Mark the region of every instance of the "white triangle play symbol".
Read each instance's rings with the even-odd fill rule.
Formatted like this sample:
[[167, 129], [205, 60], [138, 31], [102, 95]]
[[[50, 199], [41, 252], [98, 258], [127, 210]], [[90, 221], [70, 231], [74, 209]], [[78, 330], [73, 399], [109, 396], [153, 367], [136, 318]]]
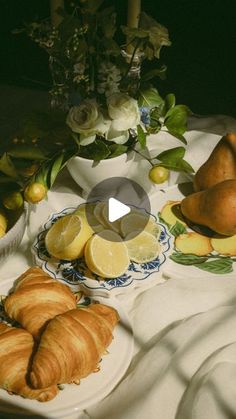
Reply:
[[109, 222], [113, 222], [117, 220], [127, 214], [131, 211], [129, 207], [118, 200], [114, 198], [109, 198], [108, 203], [108, 216]]

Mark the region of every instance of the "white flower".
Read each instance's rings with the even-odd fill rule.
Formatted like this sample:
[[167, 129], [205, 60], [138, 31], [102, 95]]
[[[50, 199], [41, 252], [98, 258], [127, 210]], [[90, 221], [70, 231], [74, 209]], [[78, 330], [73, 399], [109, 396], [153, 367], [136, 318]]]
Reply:
[[115, 93], [107, 98], [108, 113], [111, 119], [112, 119], [111, 128], [117, 131], [124, 131], [130, 129], [135, 129], [140, 122], [140, 114], [139, 110], [138, 103], [135, 99], [126, 94], [122, 93]]
[[107, 134], [106, 140], [107, 139], [108, 141], [112, 141], [118, 144], [123, 144], [127, 142], [129, 138], [129, 131], [127, 130], [122, 131], [118, 131], [112, 128], [112, 126], [111, 126]]
[[116, 92], [119, 92], [119, 83], [121, 79], [121, 74], [119, 68], [118, 68], [113, 64], [109, 62], [108, 63], [102, 62], [104, 63], [101, 63], [98, 71], [98, 75], [99, 83], [98, 81], [97, 91], [102, 94], [105, 93], [106, 97]]
[[105, 119], [98, 106], [95, 100], [87, 99], [82, 102], [79, 106], [75, 106], [71, 108], [67, 116], [66, 122], [72, 130], [72, 131], [80, 134], [80, 144], [84, 146], [92, 143], [95, 139], [97, 134], [100, 135], [104, 135], [108, 132], [110, 125], [110, 121]]

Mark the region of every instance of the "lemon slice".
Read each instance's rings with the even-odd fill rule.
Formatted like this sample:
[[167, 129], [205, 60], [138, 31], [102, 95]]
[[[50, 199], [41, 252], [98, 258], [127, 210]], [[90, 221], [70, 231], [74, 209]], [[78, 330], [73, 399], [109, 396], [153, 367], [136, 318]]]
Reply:
[[151, 234], [156, 237], [159, 237], [160, 233], [160, 231], [159, 227], [153, 218], [152, 218], [147, 215], [140, 212], [134, 211], [132, 211], [132, 212], [128, 214], [121, 219], [120, 225], [120, 229], [122, 236], [126, 238], [126, 236], [134, 231], [141, 230], [143, 230]]
[[98, 220], [94, 214], [94, 210], [96, 206], [96, 203], [82, 203], [74, 213], [76, 215], [78, 215], [84, 219], [91, 227], [95, 232], [98, 232], [104, 229], [103, 225], [100, 224]]
[[85, 245], [87, 241], [93, 233], [93, 231], [84, 218], [74, 214], [70, 214], [65, 216], [58, 219], [51, 227], [47, 233], [45, 239], [45, 244], [49, 254], [58, 259], [72, 260], [82, 256]]
[[112, 222], [110, 222], [108, 216], [109, 218], [109, 210], [108, 205], [104, 205], [102, 210], [102, 214], [105, 224], [106, 222], [107, 228], [108, 228], [120, 234], [120, 219], [118, 219]]
[[125, 273], [129, 265], [130, 261], [127, 248], [120, 236], [116, 233], [110, 230], [105, 230], [99, 235], [93, 235], [88, 241], [85, 248], [85, 260], [88, 267], [92, 272], [103, 278], [115, 278], [120, 276]]
[[104, 208], [107, 206], [107, 202], [106, 201], [102, 201], [97, 203], [94, 209], [94, 215], [100, 224], [101, 224], [106, 230], [107, 226], [106, 220], [103, 213]]
[[149, 262], [155, 259], [159, 255], [160, 251], [160, 245], [156, 237], [152, 234], [146, 231], [138, 230], [139, 231], [134, 231], [126, 236], [125, 244], [128, 250], [128, 253], [131, 260], [137, 263], [144, 263]]

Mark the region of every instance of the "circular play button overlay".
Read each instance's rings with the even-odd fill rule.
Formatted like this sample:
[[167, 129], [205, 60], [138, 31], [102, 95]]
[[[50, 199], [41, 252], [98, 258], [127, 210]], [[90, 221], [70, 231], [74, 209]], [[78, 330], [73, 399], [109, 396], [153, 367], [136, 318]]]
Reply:
[[[97, 184], [91, 191], [86, 202], [85, 209], [87, 220], [95, 233], [111, 241], [128, 240], [135, 237], [151, 223], [154, 222], [150, 214], [150, 202], [147, 194], [143, 188], [135, 181], [121, 177], [114, 177], [105, 180]], [[111, 230], [117, 234], [109, 234], [105, 232]]]

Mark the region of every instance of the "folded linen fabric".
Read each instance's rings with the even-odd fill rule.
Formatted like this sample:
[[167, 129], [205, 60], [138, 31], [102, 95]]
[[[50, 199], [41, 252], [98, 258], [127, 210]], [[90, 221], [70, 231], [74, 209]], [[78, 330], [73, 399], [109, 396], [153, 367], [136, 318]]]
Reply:
[[[134, 359], [127, 376], [113, 394], [99, 404], [99, 408], [87, 410], [92, 419], [100, 419], [106, 417], [113, 419], [142, 419], [146, 417], [153, 419], [174, 419], [184, 393], [191, 383], [192, 378], [209, 356], [226, 345], [236, 342], [236, 331], [234, 326], [236, 320], [235, 305], [222, 306], [194, 316], [174, 324], [167, 331], [165, 335], [162, 331], [162, 337], [156, 335], [147, 343], [145, 348], [138, 353]], [[235, 375], [228, 372], [227, 377], [233, 379]], [[182, 415], [180, 419], [190, 419]], [[203, 415], [198, 417], [203, 419]]]
[[179, 407], [176, 419], [181, 419], [185, 418], [192, 419], [205, 419], [207, 411], [207, 417], [217, 419], [227, 419], [236, 417], [236, 390], [235, 386], [236, 378], [236, 343], [233, 343], [218, 350], [204, 362], [192, 379], [183, 397]]

